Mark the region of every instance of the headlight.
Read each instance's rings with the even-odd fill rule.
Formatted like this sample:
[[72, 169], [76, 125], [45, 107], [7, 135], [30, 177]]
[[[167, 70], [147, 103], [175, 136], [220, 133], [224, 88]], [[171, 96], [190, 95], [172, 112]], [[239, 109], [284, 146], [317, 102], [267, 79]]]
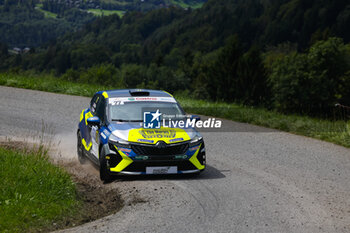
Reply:
[[111, 134], [109, 138], [109, 144], [112, 144], [118, 147], [129, 148], [130, 148], [130, 143], [127, 141], [117, 137], [115, 135]]
[[194, 146], [199, 144], [202, 143], [203, 139], [203, 137], [199, 135], [196, 135], [190, 142], [190, 146]]

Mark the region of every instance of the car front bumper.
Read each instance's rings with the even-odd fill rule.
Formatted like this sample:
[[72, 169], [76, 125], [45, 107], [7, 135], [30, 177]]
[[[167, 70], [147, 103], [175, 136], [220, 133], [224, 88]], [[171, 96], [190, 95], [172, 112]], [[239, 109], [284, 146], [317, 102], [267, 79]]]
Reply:
[[206, 159], [204, 142], [201, 142], [199, 145], [189, 146], [187, 150], [183, 154], [163, 155], [143, 155], [135, 154], [133, 150], [122, 148], [114, 146], [115, 155], [109, 155], [109, 169], [112, 174], [135, 175], [147, 175], [147, 168], [176, 167], [176, 172], [166, 173], [164, 174], [183, 174], [198, 173], [204, 170], [206, 166]]

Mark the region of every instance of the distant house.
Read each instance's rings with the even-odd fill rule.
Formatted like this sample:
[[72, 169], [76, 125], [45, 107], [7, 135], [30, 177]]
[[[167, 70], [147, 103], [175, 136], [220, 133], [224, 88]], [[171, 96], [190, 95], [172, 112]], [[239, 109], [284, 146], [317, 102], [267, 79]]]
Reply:
[[30, 48], [27, 47], [23, 49], [22, 52], [25, 53], [26, 53], [30, 52]]
[[13, 47], [13, 52], [16, 54], [21, 54], [22, 52], [22, 50], [20, 48], [16, 47], [14, 49]]

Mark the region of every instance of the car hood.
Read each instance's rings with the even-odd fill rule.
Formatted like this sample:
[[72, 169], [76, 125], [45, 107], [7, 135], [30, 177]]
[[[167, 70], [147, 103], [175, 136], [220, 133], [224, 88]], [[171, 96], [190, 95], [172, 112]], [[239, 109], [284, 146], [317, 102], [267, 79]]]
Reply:
[[132, 142], [151, 144], [155, 144], [159, 141], [163, 141], [169, 144], [181, 142], [190, 140], [199, 134], [197, 130], [193, 128], [168, 128], [162, 127], [159, 129], [144, 129], [141, 122], [134, 123], [118, 122], [117, 123], [113, 123], [108, 126], [109, 130], [111, 131], [113, 135], [121, 139]]

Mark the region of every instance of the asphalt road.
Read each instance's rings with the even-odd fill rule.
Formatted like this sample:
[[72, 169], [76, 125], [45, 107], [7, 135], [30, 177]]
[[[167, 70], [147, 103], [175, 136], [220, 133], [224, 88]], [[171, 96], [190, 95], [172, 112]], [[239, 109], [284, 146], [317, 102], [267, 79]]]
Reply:
[[[67, 232], [216, 232], [350, 232], [350, 150], [336, 145], [304, 137], [229, 121], [225, 121], [224, 125], [230, 132], [209, 132], [203, 134], [206, 144], [208, 169], [198, 177], [147, 177], [119, 179], [106, 186], [119, 187], [127, 205], [118, 213], [90, 223], [67, 230]], [[58, 144], [58, 159], [76, 161], [75, 132], [81, 110], [89, 105], [89, 98], [71, 96], [4, 87], [0, 87], [0, 136], [28, 138], [41, 132], [41, 125], [45, 125], [47, 133], [56, 135], [56, 140], [62, 141]], [[93, 167], [81, 167], [81, 172], [96, 177], [98, 173]]]

